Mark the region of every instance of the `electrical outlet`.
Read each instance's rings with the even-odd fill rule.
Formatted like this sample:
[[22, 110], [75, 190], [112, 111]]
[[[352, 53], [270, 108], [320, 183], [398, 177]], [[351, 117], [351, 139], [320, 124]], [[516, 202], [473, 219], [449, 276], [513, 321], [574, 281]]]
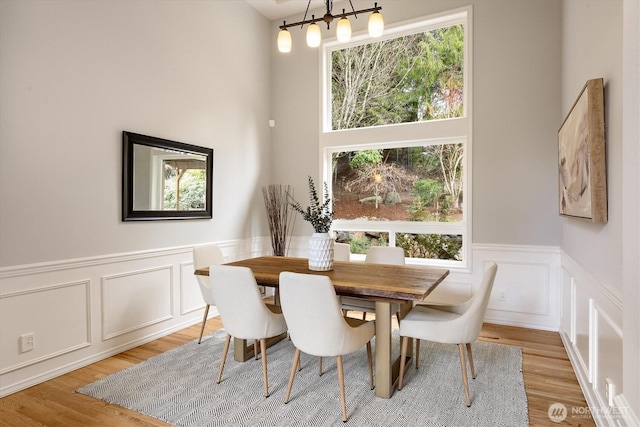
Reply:
[[504, 302], [506, 302], [506, 291], [500, 291], [499, 296], [499, 301]]
[[613, 407], [614, 405], [614, 399], [616, 391], [615, 388], [615, 384], [612, 379], [606, 377], [605, 382], [605, 396], [609, 407]]
[[34, 333], [29, 333], [20, 336], [20, 352], [22, 353], [30, 351], [34, 349], [35, 348], [34, 337]]

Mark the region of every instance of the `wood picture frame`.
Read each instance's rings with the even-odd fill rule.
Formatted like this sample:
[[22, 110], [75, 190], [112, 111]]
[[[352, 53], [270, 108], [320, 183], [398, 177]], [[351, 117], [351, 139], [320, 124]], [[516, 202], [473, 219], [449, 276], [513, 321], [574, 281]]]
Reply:
[[565, 119], [558, 132], [559, 204], [559, 215], [585, 219], [595, 223], [607, 223], [607, 212], [606, 148], [605, 139], [604, 102], [604, 87], [602, 78], [588, 80]]

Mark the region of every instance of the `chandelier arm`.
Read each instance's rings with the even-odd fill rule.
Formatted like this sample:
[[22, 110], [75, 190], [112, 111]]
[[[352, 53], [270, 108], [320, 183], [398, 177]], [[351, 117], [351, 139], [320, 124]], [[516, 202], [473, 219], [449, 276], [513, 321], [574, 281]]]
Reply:
[[[353, 7], [352, 0], [349, 0], [349, 3], [351, 7], [353, 12], [355, 12], [354, 5]], [[355, 15], [356, 20], [357, 19], [357, 15]], [[343, 10], [343, 15], [344, 13], [344, 8]]]
[[336, 15], [335, 17], [345, 17], [370, 12], [374, 12], [379, 11], [383, 8], [380, 6], [374, 6], [376, 7], [356, 11], [348, 12]]
[[[303, 17], [303, 21], [302, 21], [298, 23], [295, 23], [291, 26], [294, 26], [298, 24], [301, 24], [301, 29], [302, 27], [306, 21], [306, 17], [308, 13], [311, 1], [312, 0], [309, 0], [306, 8], [305, 13]], [[280, 28], [283, 29], [288, 27], [281, 26]]]
[[[380, 6], [376, 6], [372, 8], [349, 12], [338, 14], [334, 16], [332, 15], [333, 18], [339, 18], [356, 15], [358, 14], [370, 12], [378, 12], [383, 8]], [[279, 26], [280, 29], [284, 29], [300, 25], [301, 27], [307, 24], [316, 23], [324, 20], [323, 16], [319, 18], [315, 18], [310, 20], [305, 20], [293, 23], [285, 24]], [[306, 18], [306, 12], [305, 15]]]

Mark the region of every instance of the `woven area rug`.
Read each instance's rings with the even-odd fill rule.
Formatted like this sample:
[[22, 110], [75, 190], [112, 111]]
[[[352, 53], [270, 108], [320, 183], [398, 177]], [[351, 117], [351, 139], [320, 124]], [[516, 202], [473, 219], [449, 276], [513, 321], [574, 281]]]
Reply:
[[[318, 377], [317, 358], [301, 354], [302, 370], [296, 374], [289, 404], [283, 404], [294, 350], [291, 340], [284, 340], [267, 350], [270, 397], [264, 398], [261, 362], [253, 359], [244, 363], [234, 361], [231, 349], [228, 356], [222, 383], [215, 382], [223, 345], [225, 331], [219, 330], [206, 337], [200, 345], [193, 341], [78, 389], [78, 392], [143, 413], [177, 426], [328, 426], [332, 425], [383, 426], [528, 426], [528, 412], [522, 372], [521, 348], [480, 342], [473, 344], [476, 380], [469, 378], [472, 407], [466, 406], [460, 371], [457, 346], [422, 342], [419, 371], [412, 364], [406, 373], [403, 390], [395, 392], [391, 399], [378, 398], [369, 388], [367, 357], [364, 349], [345, 357], [344, 364], [348, 422], [342, 423], [335, 357], [323, 359], [323, 375]], [[399, 339], [394, 335], [394, 348], [399, 349]]]

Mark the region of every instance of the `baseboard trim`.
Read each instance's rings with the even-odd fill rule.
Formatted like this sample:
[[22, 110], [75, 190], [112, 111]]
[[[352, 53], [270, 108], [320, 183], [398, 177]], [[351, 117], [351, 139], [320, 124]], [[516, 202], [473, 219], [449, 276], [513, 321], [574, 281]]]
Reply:
[[[53, 379], [73, 371], [87, 366], [139, 346], [166, 336], [197, 324], [202, 320], [185, 322], [140, 338], [107, 350], [76, 361], [71, 363], [12, 384], [11, 385], [0, 389], [0, 398]], [[218, 316], [218, 313], [215, 307], [208, 313], [208, 319]]]

